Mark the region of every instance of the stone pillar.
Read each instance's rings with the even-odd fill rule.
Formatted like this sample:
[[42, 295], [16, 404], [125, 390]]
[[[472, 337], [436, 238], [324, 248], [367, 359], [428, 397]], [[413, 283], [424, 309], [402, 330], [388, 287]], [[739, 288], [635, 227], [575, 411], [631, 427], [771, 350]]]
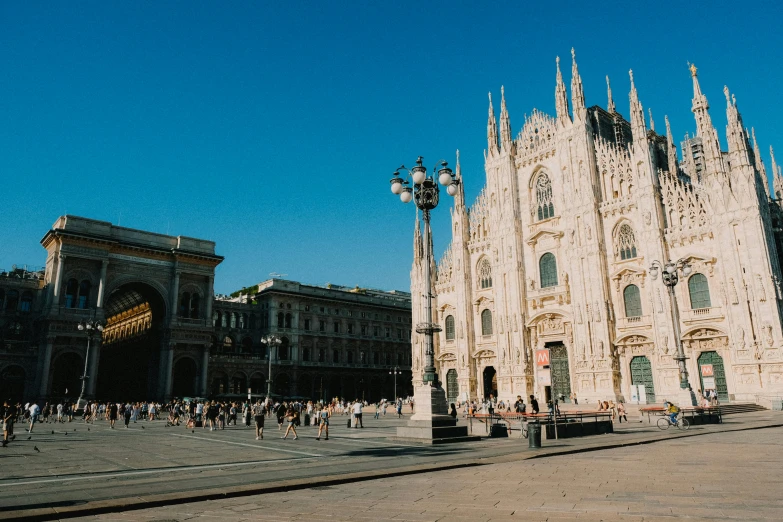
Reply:
[[45, 349], [42, 358], [42, 364], [40, 372], [40, 384], [39, 393], [41, 398], [45, 398], [49, 392], [49, 376], [54, 339], [54, 337], [47, 337], [46, 340]]
[[208, 283], [205, 295], [205, 324], [208, 326], [212, 323], [212, 310], [214, 295], [214, 275], [210, 275], [208, 278]]
[[200, 391], [200, 395], [205, 398], [208, 394], [208, 381], [207, 383], [208, 376], [209, 354], [209, 345], [205, 344], [203, 348], [203, 352], [201, 368]]
[[173, 378], [173, 357], [176, 344], [175, 343], [171, 343], [166, 351], [164, 351], [164, 365], [163, 392], [164, 400], [166, 401], [170, 400], [172, 396]]
[[176, 321], [178, 313], [179, 298], [178, 300], [179, 290], [180, 270], [178, 270], [175, 263], [175, 270], [174, 277], [171, 288], [170, 301], [170, 321], [173, 325]]
[[105, 292], [107, 269], [109, 262], [108, 260], [103, 260], [101, 270], [99, 285], [97, 301], [97, 308], [99, 309], [103, 308]]
[[101, 345], [101, 336], [96, 336], [90, 343], [90, 349], [88, 367], [88, 378], [86, 386], [86, 398], [95, 398], [97, 386], [97, 379]]
[[[58, 259], [56, 275], [54, 283], [53, 294], [55, 298], [59, 298], [60, 294], [61, 285], [62, 281], [62, 275], [64, 263], [66, 256], [62, 253], [58, 254]], [[55, 302], [59, 306], [59, 299]]]

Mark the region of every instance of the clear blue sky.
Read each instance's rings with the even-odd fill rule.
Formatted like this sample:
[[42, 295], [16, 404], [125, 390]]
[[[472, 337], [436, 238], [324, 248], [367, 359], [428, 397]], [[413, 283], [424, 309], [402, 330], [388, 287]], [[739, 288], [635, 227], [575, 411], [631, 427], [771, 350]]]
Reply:
[[[504, 84], [514, 135], [533, 107], [554, 115], [555, 55], [563, 57], [566, 82], [570, 79], [570, 47], [575, 47], [588, 105], [606, 104], [604, 75], [610, 75], [619, 111], [628, 114], [628, 68], [632, 68], [643, 105], [652, 108], [658, 131], [664, 130], [663, 116], [668, 113], [677, 140], [695, 128], [690, 110], [692, 90], [686, 61], [695, 62], [721, 138], [725, 144], [724, 83], [735, 93], [746, 124], [754, 126], [769, 167], [768, 145], [777, 145], [783, 161], [782, 46], [780, 3], [736, 2], [589, 2], [510, 2], [484, 7], [482, 2], [266, 2], [0, 3], [0, 269], [16, 264], [44, 265], [46, 252], [37, 243], [59, 215], [70, 213], [152, 231], [211, 239], [227, 260], [217, 269], [216, 292], [226, 293], [267, 278], [271, 271], [305, 282], [408, 289], [414, 208], [402, 205], [389, 191], [389, 176], [399, 163], [411, 164], [420, 153], [430, 166], [441, 156], [451, 161], [460, 148], [469, 203], [482, 187], [488, 90], [498, 98]], [[436, 256], [448, 243], [448, 210], [443, 203], [435, 220]]]

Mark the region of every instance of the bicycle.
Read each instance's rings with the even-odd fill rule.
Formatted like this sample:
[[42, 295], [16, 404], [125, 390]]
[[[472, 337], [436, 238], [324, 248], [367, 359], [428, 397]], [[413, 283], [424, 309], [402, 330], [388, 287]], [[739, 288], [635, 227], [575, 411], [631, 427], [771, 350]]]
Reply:
[[662, 430], [666, 430], [673, 425], [676, 425], [677, 428], [684, 431], [689, 429], [689, 421], [678, 414], [676, 422], [677, 423], [673, 423], [668, 415], [665, 415], [657, 421], [658, 428]]

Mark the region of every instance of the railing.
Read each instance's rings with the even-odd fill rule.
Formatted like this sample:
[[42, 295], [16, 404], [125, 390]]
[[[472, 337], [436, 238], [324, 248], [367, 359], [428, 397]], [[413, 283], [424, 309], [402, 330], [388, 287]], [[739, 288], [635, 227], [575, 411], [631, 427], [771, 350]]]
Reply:
[[[484, 424], [485, 434], [489, 434], [491, 425], [503, 423], [507, 425], [508, 431], [519, 430], [522, 438], [522, 431], [526, 429], [526, 425], [531, 422], [536, 422], [545, 426], [549, 425], [575, 423], [583, 424], [588, 422], [611, 421], [612, 412], [603, 411], [584, 411], [580, 412], [559, 413], [555, 416], [548, 413], [515, 413], [471, 414], [467, 415], [469, 426], [469, 432], [474, 435], [474, 420], [479, 424]], [[477, 426], [478, 431], [481, 427]]]
[[617, 328], [622, 329], [632, 328], [636, 328], [642, 326], [650, 326], [652, 323], [650, 314], [645, 316], [627, 317], [617, 318]]
[[[722, 423], [722, 411], [720, 406], [701, 407], [697, 406], [693, 407], [684, 407], [679, 409], [683, 417], [689, 417], [692, 419], [697, 416], [705, 416], [715, 415], [718, 419], [718, 423]], [[663, 407], [659, 406], [649, 406], [647, 407], [639, 408], [640, 416], [640, 423], [646, 413], [648, 422], [651, 423], [651, 417], [656, 416], [662, 416], [667, 415]]]
[[684, 310], [682, 312], [683, 321], [687, 322], [692, 321], [707, 320], [722, 319], [724, 315], [721, 307], [710, 307], [708, 308], [704, 308]]

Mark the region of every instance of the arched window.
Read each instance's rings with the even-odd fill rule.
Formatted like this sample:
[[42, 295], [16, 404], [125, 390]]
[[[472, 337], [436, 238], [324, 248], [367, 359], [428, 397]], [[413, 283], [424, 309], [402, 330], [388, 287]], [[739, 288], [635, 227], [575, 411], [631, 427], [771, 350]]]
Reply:
[[484, 258], [481, 262], [479, 266], [479, 283], [481, 289], [492, 288], [492, 272], [490, 263], [488, 259]]
[[89, 304], [89, 299], [91, 287], [91, 283], [87, 280], [83, 280], [79, 287], [78, 304], [78, 308], [83, 309], [87, 309]]
[[636, 317], [640, 317], [642, 314], [642, 308], [639, 288], [635, 285], [629, 285], [624, 288], [623, 294], [625, 310], [625, 316], [629, 318]]
[[233, 339], [229, 336], [225, 336], [223, 339], [223, 352], [226, 353], [233, 353], [234, 349], [234, 343]]
[[334, 351], [333, 349], [333, 363], [339, 363], [339, 352], [336, 348]]
[[288, 313], [285, 316], [285, 328], [292, 328], [292, 314]]
[[542, 288], [550, 287], [558, 285], [558, 281], [556, 259], [552, 253], [546, 253], [540, 257], [539, 264], [540, 286]]
[[285, 315], [283, 312], [279, 312], [277, 316], [277, 324], [278, 328], [283, 328], [284, 326]]
[[189, 316], [190, 296], [190, 292], [185, 292], [180, 296], [179, 313], [179, 317], [184, 318], [190, 317]]
[[455, 322], [453, 316], [450, 315], [445, 318], [445, 331], [447, 340], [455, 340]]
[[200, 296], [195, 293], [191, 295], [190, 308], [190, 318], [197, 319], [200, 317]]
[[[33, 298], [32, 293], [26, 290], [22, 295], [21, 300], [19, 306], [19, 312], [30, 312], [32, 308], [32, 304]], [[0, 296], [0, 306], [2, 303], [2, 296]]]
[[245, 314], [239, 314], [238, 318], [239, 324], [239, 328], [241, 329], [245, 329], [247, 315]]
[[692, 309], [711, 308], [711, 302], [707, 277], [700, 273], [696, 273], [691, 276], [688, 281], [688, 287]]
[[481, 312], [481, 325], [482, 335], [492, 335], [493, 331], [492, 316], [492, 312], [488, 309], [486, 309]]
[[228, 325], [230, 312], [223, 312], [222, 315], [221, 319], [221, 323], [220, 323], [222, 328], [226, 328]]
[[79, 287], [78, 281], [75, 279], [71, 279], [66, 283], [65, 304], [66, 308], [75, 308], [76, 306], [77, 298]]
[[237, 326], [237, 314], [234, 312], [232, 312], [230, 316], [230, 328], [236, 328]]
[[616, 252], [619, 253], [620, 260], [632, 259], [637, 257], [637, 253], [635, 235], [632, 227], [628, 223], [624, 223], [620, 227], [617, 233], [616, 242]]
[[555, 216], [554, 215], [553, 194], [551, 181], [548, 175], [542, 172], [537, 179], [535, 184], [536, 196], [536, 205], [538, 222]]
[[216, 312], [213, 312], [213, 326], [216, 327], [220, 327], [221, 325], [222, 314], [218, 311], [214, 311]]
[[354, 356], [353, 351], [348, 351], [347, 354], [347, 363], [349, 364], [353, 364], [353, 360]]

